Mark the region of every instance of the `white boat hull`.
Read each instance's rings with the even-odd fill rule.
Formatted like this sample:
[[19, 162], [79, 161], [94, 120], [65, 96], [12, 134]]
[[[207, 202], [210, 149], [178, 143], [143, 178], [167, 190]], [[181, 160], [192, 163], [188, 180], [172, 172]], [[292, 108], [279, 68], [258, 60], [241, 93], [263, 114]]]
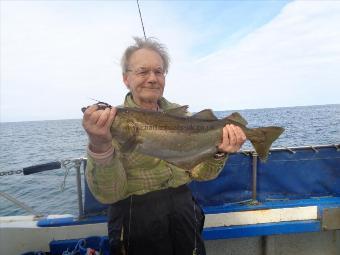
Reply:
[[[252, 237], [232, 238], [206, 241], [207, 254], [237, 254], [248, 255], [260, 254], [275, 255], [275, 254], [327, 255], [340, 254], [340, 230], [331, 231], [308, 233], [261, 236]], [[33, 216], [13, 216], [11, 217], [0, 217], [0, 244], [1, 250], [0, 254], [13, 255], [21, 254], [31, 251], [49, 251], [49, 243], [54, 240], [61, 240], [85, 238], [91, 236], [107, 236], [107, 228], [105, 222], [99, 223], [62, 226], [40, 227], [37, 224], [37, 219]], [[291, 222], [303, 222], [317, 219], [317, 206], [305, 206], [307, 207], [287, 208], [223, 213], [206, 215], [205, 229], [212, 228], [240, 226], [255, 226], [259, 224], [271, 224]], [[53, 220], [73, 217], [71, 215], [52, 215], [47, 218]]]

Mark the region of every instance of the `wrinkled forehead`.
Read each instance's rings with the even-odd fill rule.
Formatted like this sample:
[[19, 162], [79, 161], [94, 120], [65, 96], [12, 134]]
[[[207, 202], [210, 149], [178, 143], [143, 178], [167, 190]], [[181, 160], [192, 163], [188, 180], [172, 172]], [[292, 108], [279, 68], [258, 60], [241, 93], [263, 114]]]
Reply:
[[130, 57], [128, 61], [128, 66], [134, 68], [163, 68], [164, 64], [162, 59], [160, 55], [155, 51], [147, 49], [140, 49], [136, 51], [135, 51]]

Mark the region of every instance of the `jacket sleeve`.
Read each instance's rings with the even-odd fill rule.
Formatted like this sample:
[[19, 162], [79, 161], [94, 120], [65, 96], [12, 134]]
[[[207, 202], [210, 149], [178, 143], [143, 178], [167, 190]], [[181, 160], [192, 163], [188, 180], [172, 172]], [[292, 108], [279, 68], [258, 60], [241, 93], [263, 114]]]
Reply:
[[102, 154], [96, 154], [92, 152], [88, 149], [87, 157], [86, 178], [87, 182], [90, 190], [94, 197], [100, 202], [104, 204], [110, 204], [118, 201], [125, 198], [127, 187], [127, 179], [125, 170], [119, 158], [115, 154], [114, 149], [108, 153]]
[[197, 165], [192, 169], [191, 170], [189, 174], [190, 174], [191, 179], [198, 181], [206, 181], [214, 179], [219, 175], [223, 168], [228, 158], [228, 153], [224, 158], [220, 159], [210, 158], [204, 161]]

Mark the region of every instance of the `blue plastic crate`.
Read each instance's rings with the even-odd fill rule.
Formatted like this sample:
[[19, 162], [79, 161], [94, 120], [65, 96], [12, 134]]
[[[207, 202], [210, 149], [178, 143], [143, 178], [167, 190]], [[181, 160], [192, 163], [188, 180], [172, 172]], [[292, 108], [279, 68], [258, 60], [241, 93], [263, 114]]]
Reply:
[[60, 255], [64, 253], [65, 251], [69, 251], [70, 253], [73, 251], [77, 251], [78, 253], [77, 254], [85, 255], [88, 248], [94, 249], [104, 255], [109, 255], [109, 251], [108, 238], [106, 237], [96, 236], [92, 236], [82, 239], [75, 239], [61, 240], [57, 240], [51, 241], [49, 245], [50, 247], [50, 251], [51, 255]]

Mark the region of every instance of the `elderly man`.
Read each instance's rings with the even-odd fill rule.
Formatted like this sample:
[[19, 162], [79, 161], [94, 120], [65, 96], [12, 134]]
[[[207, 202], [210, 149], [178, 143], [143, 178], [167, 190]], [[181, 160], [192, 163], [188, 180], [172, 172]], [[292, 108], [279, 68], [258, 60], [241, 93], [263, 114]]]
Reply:
[[[170, 254], [205, 254], [204, 243], [201, 236], [204, 222], [204, 213], [192, 196], [191, 192], [186, 184], [190, 182], [192, 177], [185, 171], [160, 159], [137, 153], [124, 153], [120, 151], [119, 145], [111, 136], [110, 127], [115, 118], [116, 108], [101, 110], [94, 104], [85, 111], [83, 121], [83, 126], [89, 136], [88, 157], [86, 177], [92, 193], [100, 202], [110, 204], [108, 215], [108, 226], [111, 254], [118, 254], [122, 251], [119, 247], [122, 238], [124, 250], [130, 255], [137, 254]], [[123, 107], [136, 107], [159, 112], [180, 106], [166, 100], [163, 96], [165, 84], [165, 76], [168, 72], [169, 58], [165, 47], [153, 39], [145, 39], [135, 38], [135, 45], [128, 47], [125, 52], [122, 59], [123, 81], [129, 91], [125, 98]], [[213, 157], [201, 163], [201, 172], [206, 168], [210, 170], [205, 175], [207, 179], [214, 179], [219, 173], [227, 160], [227, 153], [232, 153], [238, 151], [246, 139], [244, 133], [238, 126], [226, 125], [223, 129], [223, 138], [218, 148], [219, 152]]]

